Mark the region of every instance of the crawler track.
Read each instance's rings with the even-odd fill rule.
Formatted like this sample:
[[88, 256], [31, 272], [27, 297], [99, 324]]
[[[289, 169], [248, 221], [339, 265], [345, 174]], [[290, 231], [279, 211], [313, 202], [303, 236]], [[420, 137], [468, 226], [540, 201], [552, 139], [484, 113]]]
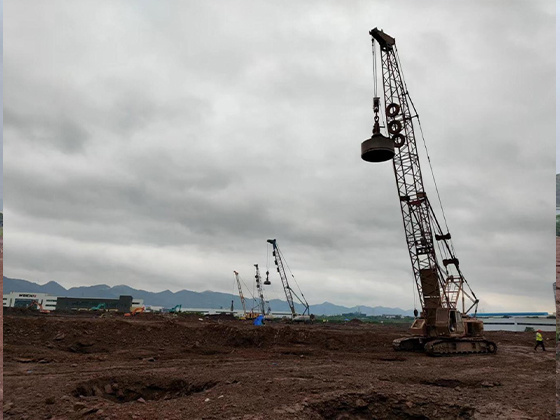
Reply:
[[448, 356], [455, 355], [478, 354], [495, 354], [497, 351], [497, 345], [491, 341], [483, 339], [461, 339], [457, 340], [436, 340], [428, 342], [424, 347], [426, 353], [431, 356]]
[[444, 339], [432, 339], [420, 336], [414, 336], [397, 339], [393, 341], [393, 348], [398, 351], [405, 351], [424, 352], [431, 356], [444, 356], [474, 354], [495, 354], [497, 351], [497, 346], [495, 342], [480, 338], [466, 338]]

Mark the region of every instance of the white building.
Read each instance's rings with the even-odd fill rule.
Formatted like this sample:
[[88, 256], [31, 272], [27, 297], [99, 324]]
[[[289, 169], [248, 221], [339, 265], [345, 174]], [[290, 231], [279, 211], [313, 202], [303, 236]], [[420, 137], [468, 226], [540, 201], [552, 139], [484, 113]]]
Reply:
[[131, 308], [131, 310], [133, 310], [140, 307], [144, 307], [144, 303], [143, 299], [134, 299], [133, 297]]
[[3, 294], [3, 307], [23, 307], [27, 308], [35, 301], [39, 303], [46, 310], [53, 311], [56, 309], [57, 297], [43, 293], [16, 292], [12, 292], [7, 294]]

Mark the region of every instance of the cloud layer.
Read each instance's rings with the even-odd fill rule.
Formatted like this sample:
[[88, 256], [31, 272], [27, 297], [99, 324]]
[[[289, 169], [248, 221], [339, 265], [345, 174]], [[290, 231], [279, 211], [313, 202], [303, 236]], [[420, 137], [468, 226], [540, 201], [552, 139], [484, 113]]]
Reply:
[[[6, 200], [6, 275], [42, 282], [55, 279], [66, 287], [101, 283], [124, 284], [153, 291], [168, 289], [232, 291], [233, 269], [252, 279], [253, 264], [268, 265], [267, 238], [276, 238], [308, 301], [412, 307], [415, 293], [391, 164], [371, 165], [360, 160], [360, 143], [371, 135], [372, 60], [369, 30], [377, 25], [396, 38], [406, 82], [421, 119], [433, 168], [462, 269], [486, 310], [553, 310], [554, 244], [552, 216], [555, 121], [555, 10], [551, 2], [470, 2], [458, 5], [436, 0], [420, 5], [413, 2], [291, 2], [280, 4], [243, 0], [227, 2], [104, 2], [7, 4], [4, 108]], [[433, 204], [436, 200], [428, 165], [423, 157], [423, 173]], [[418, 131], [419, 151], [425, 150]]]

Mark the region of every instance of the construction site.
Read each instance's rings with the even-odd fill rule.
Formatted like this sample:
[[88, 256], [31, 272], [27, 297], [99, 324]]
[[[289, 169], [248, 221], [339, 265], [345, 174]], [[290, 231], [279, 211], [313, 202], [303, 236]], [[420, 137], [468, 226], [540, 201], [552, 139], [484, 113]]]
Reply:
[[[372, 136], [361, 143], [361, 158], [366, 163], [393, 165], [398, 196], [378, 198], [399, 201], [402, 220], [419, 311], [415, 309], [412, 325], [401, 323], [366, 323], [354, 318], [339, 323], [318, 322], [286, 262], [275, 238], [266, 240], [275, 266], [262, 277], [258, 264], [253, 264], [256, 292], [252, 306], [246, 298], [238, 271], [232, 271], [242, 306], [242, 316], [234, 317], [234, 308], [216, 315], [184, 313], [179, 305], [161, 314], [132, 306], [132, 296], [114, 303], [86, 299], [88, 310], [73, 310], [70, 298], [60, 299], [66, 310], [47, 310], [34, 299], [29, 306], [4, 308], [4, 378], [6, 389], [3, 411], [5, 418], [24, 419], [36, 418], [57, 419], [419, 419], [555, 419], [555, 332], [527, 329], [521, 332], [487, 331], [477, 313], [480, 300], [465, 278], [442, 210], [431, 207], [441, 199], [428, 200], [422, 174], [415, 130], [419, 118], [405, 84], [394, 38], [375, 27], [369, 33], [372, 41], [374, 87]], [[264, 294], [272, 276], [279, 277], [290, 312], [275, 318]], [[377, 93], [377, 79], [382, 87]]]
[[208, 319], [194, 316], [139, 314], [132, 319], [115, 314], [109, 317], [87, 314], [59, 316], [15, 309], [4, 314], [4, 376], [5, 386], [4, 417], [16, 419], [46, 418], [53, 419], [360, 419], [555, 419], [555, 383], [554, 332], [544, 334], [547, 352], [533, 352], [534, 332], [487, 332], [486, 336], [499, 346], [497, 354], [444, 357], [430, 357], [423, 353], [394, 351], [392, 341], [407, 333], [407, 327], [351, 322], [339, 325], [270, 323], [256, 328], [250, 321]]

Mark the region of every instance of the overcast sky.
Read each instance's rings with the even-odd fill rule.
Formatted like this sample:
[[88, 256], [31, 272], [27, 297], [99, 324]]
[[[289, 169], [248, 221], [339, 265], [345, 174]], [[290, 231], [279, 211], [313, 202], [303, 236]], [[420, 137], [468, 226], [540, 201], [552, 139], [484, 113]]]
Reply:
[[[559, 104], [560, 92], [560, 84], [559, 71], [557, 66], [556, 73], [556, 122], [557, 126], [556, 131], [556, 173], [560, 173], [560, 130], [558, 129], [558, 125], [560, 118], [560, 108]], [[556, 24], [558, 28], [560, 21], [560, 0], [556, 0]], [[560, 43], [559, 34], [557, 30], [556, 35], [556, 57], [560, 57]]]
[[[482, 311], [531, 310], [554, 311], [555, 249], [553, 206], [555, 154], [555, 5], [549, 1], [284, 1], [93, 1], [34, 1], [6, 3], [4, 131], [5, 135], [6, 225], [5, 276], [44, 283], [53, 280], [66, 287], [100, 284], [123, 284], [151, 291], [206, 290], [233, 292], [233, 269], [252, 284], [255, 262], [266, 272], [269, 239], [275, 237], [308, 302], [412, 308], [416, 296], [391, 163], [368, 164], [360, 159], [360, 143], [371, 135], [373, 79], [370, 29], [377, 26], [395, 38], [409, 91], [420, 116], [433, 168], [463, 273], [480, 300]], [[428, 166], [423, 158], [424, 181], [432, 203], [437, 203]], [[275, 271], [267, 298], [282, 298], [280, 282]], [[417, 129], [419, 151], [426, 154]]]

